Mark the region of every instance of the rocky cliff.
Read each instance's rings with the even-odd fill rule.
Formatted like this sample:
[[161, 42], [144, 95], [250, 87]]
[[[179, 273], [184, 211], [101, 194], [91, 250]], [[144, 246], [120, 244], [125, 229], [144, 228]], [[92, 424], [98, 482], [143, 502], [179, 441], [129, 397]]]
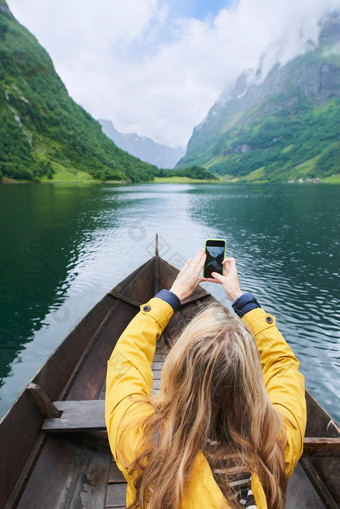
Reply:
[[203, 123], [195, 128], [188, 145], [185, 157], [178, 163], [179, 167], [195, 164], [202, 165], [217, 173], [238, 176], [250, 175], [254, 179], [276, 179], [280, 180], [306, 176], [321, 176], [339, 172], [340, 146], [340, 13], [334, 13], [323, 22], [318, 45], [283, 66], [275, 65], [263, 79], [261, 63], [256, 71], [245, 71], [238, 79], [233, 90], [224, 91], [219, 100], [211, 109]]

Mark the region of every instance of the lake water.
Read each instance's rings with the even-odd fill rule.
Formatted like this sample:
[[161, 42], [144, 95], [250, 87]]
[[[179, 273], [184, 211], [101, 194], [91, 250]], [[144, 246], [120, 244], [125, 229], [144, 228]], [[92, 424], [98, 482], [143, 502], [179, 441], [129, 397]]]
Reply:
[[[314, 185], [192, 185], [152, 184], [123, 186], [31, 185], [0, 185], [0, 416], [7, 410], [31, 378], [66, 335], [103, 295], [154, 254], [155, 232], [160, 233], [160, 255], [178, 268], [204, 245], [205, 238], [226, 238], [227, 254], [237, 259], [242, 290], [252, 290], [266, 310], [276, 315], [278, 325], [301, 362], [301, 369], [306, 378], [306, 386], [335, 419], [340, 420], [339, 290], [340, 186]], [[207, 287], [221, 302], [226, 303], [222, 288], [218, 285], [205, 283]]]

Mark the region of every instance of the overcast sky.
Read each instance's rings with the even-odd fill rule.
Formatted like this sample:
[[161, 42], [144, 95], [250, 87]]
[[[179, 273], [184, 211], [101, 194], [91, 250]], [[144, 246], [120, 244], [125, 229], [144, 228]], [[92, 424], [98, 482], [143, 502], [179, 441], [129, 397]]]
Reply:
[[186, 145], [195, 126], [201, 122], [224, 88], [232, 84], [243, 69], [257, 66], [260, 56], [266, 52], [271, 54], [270, 62], [277, 60], [283, 63], [305, 49], [308, 40], [317, 41], [318, 21], [325, 12], [340, 7], [340, 0], [95, 0], [7, 0], [14, 16], [34, 34], [53, 59], [56, 69], [72, 97], [96, 118], [110, 119], [120, 132], [135, 132], [171, 146]]

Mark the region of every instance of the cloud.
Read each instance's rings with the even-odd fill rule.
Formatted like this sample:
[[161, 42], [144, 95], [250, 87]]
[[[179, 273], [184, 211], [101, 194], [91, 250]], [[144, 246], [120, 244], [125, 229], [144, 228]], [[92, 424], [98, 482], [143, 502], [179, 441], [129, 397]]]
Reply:
[[277, 61], [284, 63], [306, 49], [308, 41], [317, 41], [319, 20], [326, 11], [340, 8], [340, 0], [242, 0], [204, 19], [173, 17], [170, 0], [98, 0], [95, 4], [87, 0], [59, 0], [55, 2], [43, 0], [7, 0], [16, 18], [30, 29], [50, 54], [60, 75], [73, 98], [90, 112], [94, 117], [111, 119], [117, 129], [123, 132], [136, 132], [172, 146], [186, 144], [194, 126], [201, 122], [224, 88], [232, 85], [243, 69], [257, 66], [261, 55], [268, 53], [267, 67]]

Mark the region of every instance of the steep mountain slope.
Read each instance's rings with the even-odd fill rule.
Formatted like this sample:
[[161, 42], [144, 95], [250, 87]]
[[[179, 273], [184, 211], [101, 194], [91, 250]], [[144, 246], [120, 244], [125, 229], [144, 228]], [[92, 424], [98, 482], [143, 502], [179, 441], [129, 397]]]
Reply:
[[178, 148], [173, 148], [162, 144], [156, 143], [153, 139], [146, 137], [142, 137], [136, 134], [123, 134], [116, 130], [110, 120], [99, 119], [103, 132], [120, 148], [137, 157], [142, 160], [155, 165], [161, 168], [173, 168], [179, 160], [184, 154], [184, 149]]
[[238, 79], [232, 93], [226, 92], [211, 109], [204, 122], [195, 128], [188, 145], [185, 157], [178, 163], [178, 167], [196, 164], [222, 175], [246, 176], [250, 179], [267, 179], [283, 180], [300, 177], [326, 176], [340, 171], [340, 14], [333, 13], [331, 17], [324, 21], [318, 46], [281, 67], [277, 65], [271, 70], [264, 80], [261, 80], [261, 68], [254, 72], [244, 72]]
[[119, 149], [102, 133], [100, 125], [82, 108], [72, 100], [54, 68], [51, 59], [32, 34], [15, 20], [4, 0], [0, 0], [0, 175], [31, 180], [46, 175], [52, 177], [54, 171], [66, 169], [74, 171], [81, 170], [101, 179], [129, 179], [135, 181], [152, 179], [156, 168], [133, 157]]

